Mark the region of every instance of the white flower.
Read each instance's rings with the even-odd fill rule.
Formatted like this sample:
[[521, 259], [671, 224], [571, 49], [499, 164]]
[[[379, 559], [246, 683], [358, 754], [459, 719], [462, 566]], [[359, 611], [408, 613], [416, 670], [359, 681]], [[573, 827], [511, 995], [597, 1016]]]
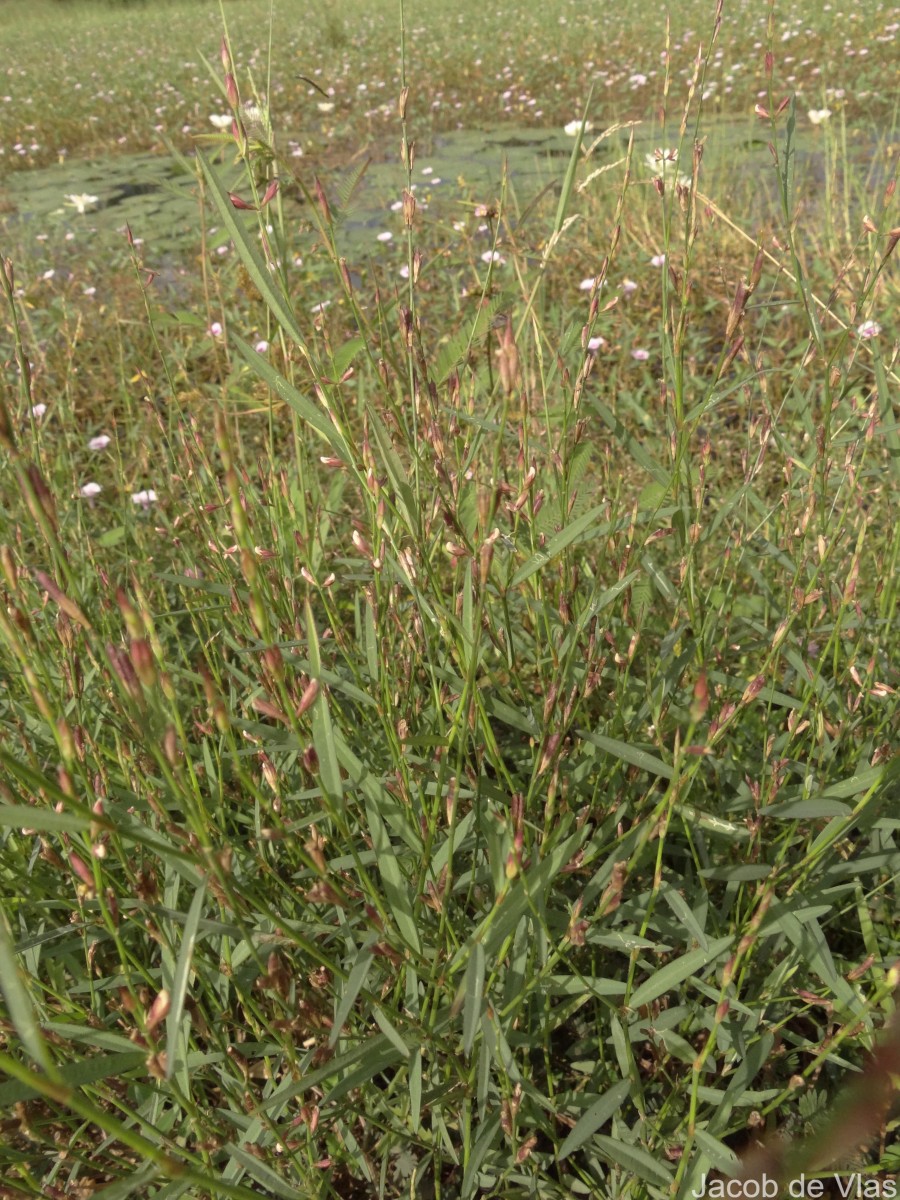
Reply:
[[620, 286], [623, 295], [628, 296], [638, 289], [638, 284], [633, 280], [625, 278]]
[[31, 406], [31, 414], [36, 420], [40, 420], [45, 414], [47, 410], [47, 405], [44, 403], [39, 403]]
[[650, 263], [653, 267], [660, 268], [664, 266], [666, 262], [666, 254], [659, 254], [651, 257]]
[[579, 290], [586, 291], [592, 291], [597, 280], [593, 277], [589, 277], [581, 280], [579, 284]]
[[100, 198], [96, 195], [86, 194], [66, 194], [65, 198], [71, 207], [75, 208], [78, 213], [83, 214], [94, 207]]
[[867, 339], [874, 338], [880, 334], [882, 328], [879, 323], [873, 320], [866, 320], [858, 326], [857, 333], [860, 338]]
[[828, 120], [832, 116], [832, 111], [826, 107], [822, 109], [808, 111], [808, 117], [811, 123], [815, 125], [819, 125]]
[[564, 131], [566, 135], [573, 137], [577, 136], [579, 132], [586, 133], [592, 132], [594, 128], [592, 123], [588, 121], [575, 120], [568, 123], [564, 126]]
[[635, 361], [642, 362], [647, 361], [650, 357], [650, 353], [645, 349], [637, 348], [631, 351], [631, 356]]
[[215, 128], [222, 131], [231, 129], [233, 120], [231, 114], [211, 114], [209, 119]]
[[661, 178], [665, 184], [672, 182], [682, 186], [688, 186], [691, 181], [689, 176], [682, 172], [678, 172], [678, 153], [677, 149], [670, 150], [659, 149], [645, 156], [645, 162], [655, 178]]
[[269, 111], [267, 106], [260, 105], [253, 101], [244, 101], [241, 106], [241, 115], [248, 137], [258, 142], [267, 142], [270, 138], [271, 131], [269, 123]]
[[389, 231], [382, 231], [377, 236], [377, 240], [383, 243], [386, 243], [391, 241], [393, 237], [392, 233]]
[[267, 352], [269, 348], [269, 341], [262, 339], [255, 343], [254, 349], [258, 353], [263, 354]]
[[604, 338], [600, 336], [595, 336], [590, 338], [587, 344], [587, 348], [589, 352], [594, 353], [607, 343]]
[[486, 264], [494, 263], [498, 265], [502, 265], [505, 264], [505, 258], [496, 251], [486, 251], [481, 256], [481, 260]]
[[111, 436], [103, 434], [90, 439], [88, 443], [88, 448], [94, 451], [104, 450], [111, 443]]
[[335, 107], [335, 103], [328, 101], [321, 101], [317, 103], [317, 107], [320, 112], [324, 114], [328, 114], [334, 111]]
[[214, 338], [221, 338], [223, 331], [222, 323], [215, 321], [211, 323], [208, 329], [208, 333]]
[[157, 502], [158, 496], [154, 489], [146, 489], [131, 495], [131, 499], [134, 504], [142, 506], [146, 511], [152, 503]]
[[92, 481], [83, 485], [79, 490], [82, 497], [88, 499], [92, 499], [101, 493], [102, 487], [97, 483]]

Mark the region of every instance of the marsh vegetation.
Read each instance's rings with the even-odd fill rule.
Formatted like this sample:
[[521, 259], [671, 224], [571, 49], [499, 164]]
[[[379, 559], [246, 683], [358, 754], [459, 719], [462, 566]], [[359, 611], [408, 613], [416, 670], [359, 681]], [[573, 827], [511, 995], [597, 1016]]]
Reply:
[[[893, 1011], [898, 977], [898, 390], [897, 7], [678, 3], [667, 20], [637, 5], [359, 4], [96, 5], [77, 1], [4, 5], [0, 117], [0, 285], [0, 899], [1, 1196], [456, 1198], [686, 1197], [775, 1129], [802, 1149], [766, 1159], [770, 1172], [885, 1181], [899, 1167], [891, 1113], [897, 1037], [869, 1058]], [[828, 1153], [802, 1139], [825, 1128]]]

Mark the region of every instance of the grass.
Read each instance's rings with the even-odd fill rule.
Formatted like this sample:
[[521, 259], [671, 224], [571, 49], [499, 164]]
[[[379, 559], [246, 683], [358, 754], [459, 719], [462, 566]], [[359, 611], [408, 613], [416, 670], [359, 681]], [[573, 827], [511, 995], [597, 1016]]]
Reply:
[[[176, 267], [135, 229], [108, 253], [75, 210], [41, 230], [9, 219], [2, 234], [5, 311], [0, 446], [0, 946], [1, 1196], [308, 1197], [686, 1197], [730, 1175], [745, 1197], [805, 1177], [803, 1195], [890, 1194], [896, 1176], [898, 773], [898, 530], [896, 118], [887, 80], [899, 10], [870, 1], [843, 15], [680, 6], [670, 25], [630, 5], [491, 11], [331, 7], [310, 22], [260, 5], [4, 6], [0, 26], [17, 47], [0, 144], [14, 171], [97, 153], [196, 147], [197, 225], [192, 249]], [[519, 128], [561, 125], [585, 114], [595, 128], [574, 137], [554, 187], [527, 196], [512, 175], [494, 195], [413, 191], [442, 131], [486, 120]], [[392, 242], [347, 260], [343, 231], [367, 147], [397, 163]], [[756, 174], [704, 154], [704, 136], [758, 106]], [[244, 170], [236, 209], [222, 175], [236, 153]], [[207, 114], [233, 110], [242, 127], [216, 135]], [[854, 152], [858, 144], [880, 147], [880, 174]]]

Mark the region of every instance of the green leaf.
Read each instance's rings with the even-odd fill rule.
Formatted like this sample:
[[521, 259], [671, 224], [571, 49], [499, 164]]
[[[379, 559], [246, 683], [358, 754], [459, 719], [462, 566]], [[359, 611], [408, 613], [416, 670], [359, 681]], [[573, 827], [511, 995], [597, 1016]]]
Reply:
[[375, 1039], [369, 1039], [369, 1043], [362, 1046], [362, 1064], [342, 1077], [338, 1083], [325, 1095], [325, 1104], [336, 1104], [343, 1096], [368, 1083], [376, 1075], [398, 1063], [398, 1051], [391, 1045], [384, 1045], [385, 1039], [381, 1037]]
[[811, 917], [801, 922], [793, 913], [784, 912], [781, 918], [781, 928], [798, 951], [802, 960], [825, 984], [840, 1003], [849, 1007], [855, 1007], [858, 1003], [856, 995], [851, 985], [837, 972], [827, 940], [818, 921]]
[[695, 1134], [695, 1140], [697, 1145], [709, 1159], [715, 1168], [724, 1173], [731, 1173], [739, 1160], [734, 1152], [704, 1129], [696, 1129]]
[[0, 906], [0, 988], [6, 1001], [9, 1017], [28, 1055], [53, 1079], [58, 1078], [58, 1074], [36, 1019], [32, 1000], [23, 982], [5, 910]]
[[618, 759], [662, 778], [671, 779], [674, 774], [673, 768], [649, 753], [629, 743], [584, 730], [578, 730], [578, 735]]
[[81, 832], [90, 827], [93, 818], [87, 816], [82, 817], [70, 812], [57, 813], [53, 810], [29, 806], [1, 805], [0, 810], [0, 827], [21, 827], [43, 832], [65, 832], [72, 833]]
[[630, 1009], [638, 1009], [677, 987], [692, 975], [711, 964], [727, 950], [733, 942], [733, 936], [712, 939], [705, 948], [698, 948], [668, 963], [653, 974], [633, 993], [628, 1002]]
[[[287, 1200], [308, 1200], [307, 1194], [299, 1191], [285, 1182], [281, 1175], [248, 1151], [233, 1143], [228, 1143], [224, 1148], [232, 1161], [239, 1164], [245, 1172], [265, 1189], [265, 1194], [277, 1196]], [[213, 1190], [216, 1184], [211, 1179], [210, 1185]], [[240, 1173], [233, 1177], [239, 1178]]]
[[215, 171], [198, 148], [197, 158], [213, 199], [238, 253], [247, 271], [269, 310], [294, 343], [308, 356], [305, 340], [297, 324], [288, 298], [274, 285], [272, 275], [259, 250], [247, 231], [242, 221], [237, 218], [227, 191]]
[[341, 1030], [365, 982], [374, 957], [370, 945], [365, 945], [359, 949], [356, 960], [343, 988], [331, 1031], [329, 1037], [329, 1046], [333, 1047], [341, 1034]]
[[[313, 742], [319, 761], [319, 778], [329, 801], [336, 804], [344, 791], [336, 751], [327, 693], [323, 687], [316, 698], [312, 708], [312, 726]], [[305, 603], [305, 622], [309, 653], [311, 678], [319, 680], [321, 671], [321, 660], [315, 620], [308, 598]]]
[[374, 803], [367, 797], [365, 805], [367, 821], [378, 868], [384, 887], [385, 898], [397, 928], [407, 944], [419, 954], [421, 948], [418, 930], [414, 916], [407, 883], [403, 876], [398, 859], [384, 823]]
[[558, 235], [562, 229], [574, 187], [574, 183], [587, 119], [587, 115], [590, 109], [594, 88], [592, 83], [579, 125], [560, 196], [554, 223], [553, 235]]
[[[99, 1191], [93, 1193], [92, 1200], [125, 1200], [134, 1193], [139, 1192], [145, 1196], [149, 1194], [144, 1188], [158, 1178], [159, 1170], [155, 1163], [150, 1162], [135, 1170], [131, 1171], [123, 1178]], [[191, 1184], [185, 1183], [170, 1186], [180, 1188], [179, 1194], [183, 1193]], [[154, 1200], [158, 1200], [163, 1194], [163, 1190], [158, 1189], [153, 1191]]]
[[335, 455], [348, 465], [353, 463], [353, 455], [343, 435], [328, 415], [280, 374], [267, 359], [236, 334], [232, 334], [230, 339], [250, 369], [296, 412], [298, 416], [324, 440]]
[[[887, 766], [878, 766], [865, 769], [841, 782], [826, 787], [823, 792], [823, 797], [830, 799], [849, 799], [867, 791], [883, 781], [887, 773]], [[891, 762], [898, 762], [900, 759], [896, 758]]]
[[474, 941], [465, 974], [465, 999], [463, 1013], [463, 1052], [468, 1056], [471, 1050], [481, 1017], [485, 974], [485, 953], [483, 944], [479, 941]]
[[605, 1135], [595, 1135], [592, 1144], [604, 1158], [617, 1165], [625, 1168], [631, 1173], [641, 1179], [658, 1184], [669, 1185], [672, 1180], [671, 1171], [642, 1147], [631, 1145]]
[[376, 1006], [372, 1011], [376, 1022], [384, 1035], [406, 1060], [411, 1057], [411, 1049], [395, 1026], [381, 1007]]
[[488, 298], [483, 305], [479, 304], [471, 328], [464, 327], [440, 346], [433, 372], [433, 378], [438, 385], [443, 384], [454, 369], [467, 361], [474, 343], [484, 336], [497, 313], [511, 305], [511, 294], [501, 293]]
[[481, 1124], [479, 1134], [466, 1161], [460, 1193], [462, 1200], [472, 1200], [478, 1187], [478, 1172], [485, 1157], [497, 1139], [500, 1128], [500, 1114], [496, 1114]]
[[124, 539], [126, 532], [124, 525], [119, 525], [108, 530], [97, 537], [96, 541], [98, 545], [104, 548], [109, 548], [118, 544]]
[[365, 349], [366, 343], [362, 337], [357, 336], [344, 343], [333, 355], [332, 362], [335, 375], [341, 376], [360, 352]]
[[697, 920], [695, 912], [680, 893], [668, 882], [664, 881], [661, 888], [661, 894], [676, 917], [699, 944], [700, 948], [704, 950], [708, 948], [708, 943], [704, 932]]
[[699, 872], [702, 878], [718, 881], [731, 882], [751, 882], [769, 878], [775, 869], [771, 864], [760, 863], [758, 864], [741, 864], [727, 867], [709, 868], [704, 869]]
[[413, 491], [409, 484], [402, 461], [395, 451], [388, 431], [378, 413], [371, 406], [368, 410], [369, 425], [391, 484], [392, 494], [410, 535], [415, 536], [418, 530], [417, 507]]
[[852, 813], [851, 807], [837, 800], [818, 799], [800, 801], [771, 806], [761, 810], [761, 815], [788, 820], [811, 820], [838, 817], [849, 817]]
[[510, 588], [516, 587], [542, 568], [577, 539], [589, 533], [594, 536], [600, 536], [608, 531], [608, 522], [594, 525], [598, 517], [606, 513], [606, 504], [593, 507], [549, 539], [545, 547], [533, 555], [515, 574], [510, 583]]
[[634, 435], [630, 433], [615, 414], [599, 400], [594, 400], [593, 405], [599, 415], [637, 464], [650, 474], [662, 486], [668, 488], [671, 482], [670, 475], [662, 465], [655, 460]]
[[581, 633], [592, 618], [605, 608], [625, 590], [632, 585], [641, 573], [636, 570], [629, 573], [615, 584], [601, 593], [592, 595], [590, 600], [578, 617], [576, 624], [577, 631]]
[[422, 1089], [422, 1055], [421, 1048], [417, 1047], [413, 1053], [409, 1069], [410, 1113], [410, 1121], [413, 1131], [419, 1130], [421, 1119]]
[[185, 922], [180, 951], [173, 978], [169, 1012], [167, 1018], [167, 1056], [166, 1079], [170, 1080], [174, 1071], [178, 1048], [178, 1041], [190, 973], [194, 947], [205, 898], [206, 885], [204, 881], [195, 893]]
[[[57, 1072], [58, 1081], [68, 1087], [84, 1087], [108, 1078], [121, 1078], [129, 1071], [146, 1066], [146, 1051], [132, 1049], [75, 1060], [59, 1068]], [[0, 1107], [7, 1110], [17, 1103], [30, 1100], [41, 1094], [37, 1090], [18, 1080], [10, 1080], [0, 1086]]]
[[604, 1124], [619, 1110], [630, 1093], [632, 1083], [627, 1079], [623, 1079], [609, 1089], [585, 1111], [564, 1141], [558, 1153], [558, 1160], [562, 1160], [580, 1147]]

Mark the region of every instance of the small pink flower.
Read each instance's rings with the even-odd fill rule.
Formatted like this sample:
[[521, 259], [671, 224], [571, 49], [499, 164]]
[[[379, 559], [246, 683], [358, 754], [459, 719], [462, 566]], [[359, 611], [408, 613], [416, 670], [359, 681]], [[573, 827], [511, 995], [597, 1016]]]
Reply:
[[83, 485], [79, 490], [82, 497], [89, 500], [94, 498], [102, 492], [102, 487], [97, 483], [92, 481]]
[[650, 263], [653, 267], [660, 268], [664, 266], [666, 262], [666, 254], [659, 254], [652, 257], [651, 256]]
[[221, 323], [217, 321], [213, 321], [209, 327], [208, 332], [214, 338], [220, 338], [223, 333], [223, 327]]
[[638, 284], [633, 280], [625, 278], [620, 286], [623, 295], [628, 296], [637, 290]]
[[858, 336], [863, 339], [871, 339], [881, 334], [882, 328], [879, 323], [873, 320], [867, 320], [860, 324], [857, 330]]
[[579, 284], [579, 290], [586, 291], [591, 291], [594, 287], [596, 280], [593, 276], [582, 280]]
[[40, 420], [45, 414], [47, 410], [47, 405], [43, 403], [39, 403], [32, 406], [31, 411], [32, 416], [37, 420]]
[[650, 353], [647, 349], [637, 348], [631, 351], [631, 356], [633, 360], [640, 362], [646, 362], [650, 357]]
[[260, 339], [254, 346], [255, 351], [261, 354], [263, 354], [267, 352], [269, 348], [269, 342], [264, 339]]
[[112, 439], [109, 435], [102, 434], [91, 439], [88, 443], [88, 448], [95, 451], [103, 450], [109, 445]]
[[604, 338], [600, 336], [594, 336], [589, 339], [587, 345], [588, 352], [595, 353], [603, 346], [607, 344]]
[[481, 255], [481, 260], [486, 263], [493, 263], [499, 265], [504, 265], [506, 261], [504, 257], [497, 251], [487, 251]]

